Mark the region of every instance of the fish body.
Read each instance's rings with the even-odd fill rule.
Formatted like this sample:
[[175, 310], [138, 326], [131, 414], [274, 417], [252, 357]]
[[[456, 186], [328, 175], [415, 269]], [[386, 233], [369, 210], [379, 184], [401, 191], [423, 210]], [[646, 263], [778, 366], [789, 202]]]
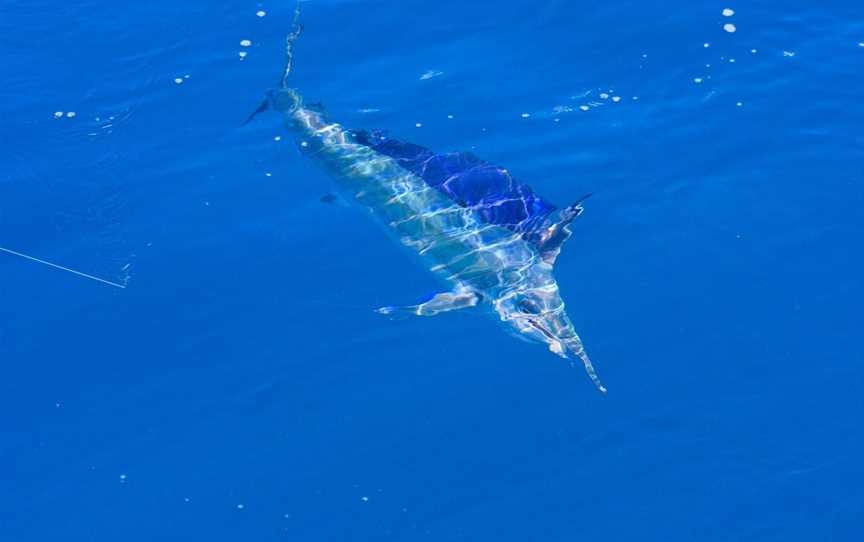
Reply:
[[300, 93], [287, 84], [293, 58], [293, 43], [301, 31], [298, 25], [288, 39], [288, 61], [280, 88], [269, 93], [269, 106], [280, 112], [305, 155], [309, 156], [332, 175], [342, 195], [368, 209], [400, 243], [416, 253], [429, 268], [452, 286], [451, 291], [439, 293], [421, 304], [404, 307], [383, 307], [377, 311], [386, 314], [400, 312], [426, 316], [477, 306], [489, 307], [518, 336], [546, 344], [549, 350], [563, 358], [579, 357], [598, 390], [605, 391], [567, 314], [552, 269], [563, 243], [570, 235], [569, 225], [582, 211], [581, 201], [561, 209], [535, 194], [531, 188], [514, 180], [507, 170], [488, 163], [468, 153], [439, 154], [418, 145], [392, 138], [384, 132], [349, 129], [326, 118], [322, 107], [305, 106]]

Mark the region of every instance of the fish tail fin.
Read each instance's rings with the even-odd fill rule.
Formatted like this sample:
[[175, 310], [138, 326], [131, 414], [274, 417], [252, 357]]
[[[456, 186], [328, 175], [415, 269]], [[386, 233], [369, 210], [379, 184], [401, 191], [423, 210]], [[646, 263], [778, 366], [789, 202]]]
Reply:
[[293, 68], [294, 54], [294, 44], [302, 32], [303, 28], [299, 21], [301, 11], [300, 6], [302, 0], [297, 0], [293, 18], [291, 31], [286, 37], [286, 63], [277, 88], [268, 90], [259, 106], [248, 116], [243, 125], [250, 123], [257, 115], [271, 109], [282, 112], [296, 109], [302, 102], [299, 94], [293, 89], [289, 87], [289, 76]]
[[294, 44], [301, 34], [303, 30], [302, 24], [299, 22], [301, 11], [301, 0], [297, 0], [292, 23], [292, 30], [286, 37], [286, 62], [280, 82], [279, 86], [280, 90], [289, 90], [288, 82], [291, 71], [293, 67], [294, 53]]

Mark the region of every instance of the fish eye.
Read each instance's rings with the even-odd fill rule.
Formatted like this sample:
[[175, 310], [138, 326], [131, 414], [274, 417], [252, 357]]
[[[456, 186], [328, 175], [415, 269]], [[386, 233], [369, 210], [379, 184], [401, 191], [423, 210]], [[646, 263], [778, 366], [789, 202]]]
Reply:
[[538, 314], [541, 312], [540, 308], [536, 303], [529, 299], [522, 299], [517, 305], [520, 311], [530, 314]]

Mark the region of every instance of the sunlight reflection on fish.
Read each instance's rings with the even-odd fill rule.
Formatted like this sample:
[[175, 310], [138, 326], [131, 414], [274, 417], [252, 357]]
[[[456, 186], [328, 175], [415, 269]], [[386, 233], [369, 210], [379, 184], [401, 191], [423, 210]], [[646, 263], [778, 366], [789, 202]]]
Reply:
[[571, 236], [570, 223], [582, 213], [585, 196], [568, 207], [558, 208], [534, 193], [530, 187], [513, 179], [507, 170], [488, 163], [469, 153], [439, 154], [417, 145], [401, 141], [382, 131], [350, 130], [325, 118], [322, 108], [305, 106], [300, 94], [287, 84], [293, 64], [294, 44], [301, 32], [299, 1], [295, 12], [294, 29], [287, 38], [287, 59], [280, 88], [269, 92], [265, 102], [248, 118], [270, 108], [283, 114], [287, 127], [305, 144], [306, 153], [334, 176], [343, 195], [368, 208], [403, 245], [416, 251], [432, 271], [441, 276], [452, 288], [416, 305], [381, 307], [377, 312], [388, 315], [409, 314], [426, 316], [480, 306], [490, 309], [519, 336], [545, 344], [550, 351], [564, 358], [579, 358], [597, 389], [606, 393], [568, 316], [552, 268], [564, 242]]

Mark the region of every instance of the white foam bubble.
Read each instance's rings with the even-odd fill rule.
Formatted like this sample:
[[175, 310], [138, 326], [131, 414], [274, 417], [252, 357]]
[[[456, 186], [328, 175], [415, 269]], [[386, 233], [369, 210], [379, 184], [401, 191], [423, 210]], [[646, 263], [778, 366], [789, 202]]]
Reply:
[[128, 477], [124, 474], [121, 474], [119, 477], [121, 481], [125, 481], [127, 478]]
[[268, 177], [272, 177], [272, 173], [268, 172], [265, 172], [265, 176]]
[[609, 94], [605, 93], [601, 93], [600, 96], [601, 99], [605, 99], [604, 100], [609, 98]]
[[54, 118], [59, 118], [63, 117], [64, 113], [63, 111], [58, 111], [54, 112]]
[[239, 58], [242, 60], [246, 58], [247, 54], [248, 53], [244, 51], [240, 51], [239, 53], [238, 51]]
[[179, 85], [183, 83], [185, 79], [178, 77], [174, 79], [175, 84], [177, 84]]
[[423, 126], [422, 123], [418, 122], [414, 124], [416, 128], [421, 128]]
[[704, 48], [708, 48], [710, 47], [710, 43], [706, 42], [702, 44]]
[[449, 119], [453, 119], [454, 117], [454, 115], [450, 114], [448, 114], [447, 117]]
[[736, 103], [736, 106], [741, 107], [743, 106], [743, 103], [739, 101], [739, 102]]
[[590, 109], [589, 106], [585, 105], [582, 105], [578, 108], [583, 111], [588, 111]]
[[251, 40], [245, 39], [244, 39], [240, 41], [240, 46], [245, 47], [250, 47], [252, 44]]
[[613, 96], [612, 99], [613, 102], [617, 103], [621, 101], [621, 97], [619, 96]]
[[237, 504], [236, 507], [239, 510], [241, 510], [245, 508], [244, 504]]
[[783, 54], [783, 56], [786, 57], [794, 57], [796, 53], [792, 51], [785, 51], [784, 49]]
[[858, 46], [864, 48], [864, 42], [860, 42], [859, 41]]
[[736, 32], [737, 29], [735, 25], [731, 23], [727, 23], [723, 25], [723, 29], [728, 33], [732, 33]]
[[73, 118], [76, 116], [76, 112], [72, 111], [70, 111], [66, 113], [66, 117], [69, 118]]
[[729, 61], [730, 63], [734, 63], [737, 61], [733, 58], [730, 58]]
[[266, 12], [264, 10], [260, 10], [256, 12], [256, 16], [260, 18], [262, 18], [266, 16]]
[[728, 8], [724, 8], [722, 12], [722, 15], [726, 17], [730, 17], [734, 15], [735, 13], [736, 12], [732, 9]]
[[274, 136], [274, 141], [281, 141], [281, 136]]
[[750, 50], [751, 54], [756, 54], [758, 52], [756, 48]]
[[521, 116], [523, 118], [529, 118], [531, 116], [530, 113], [522, 113]]
[[704, 80], [700, 77], [697, 77], [693, 79], [694, 83], [701, 84], [703, 81]]

